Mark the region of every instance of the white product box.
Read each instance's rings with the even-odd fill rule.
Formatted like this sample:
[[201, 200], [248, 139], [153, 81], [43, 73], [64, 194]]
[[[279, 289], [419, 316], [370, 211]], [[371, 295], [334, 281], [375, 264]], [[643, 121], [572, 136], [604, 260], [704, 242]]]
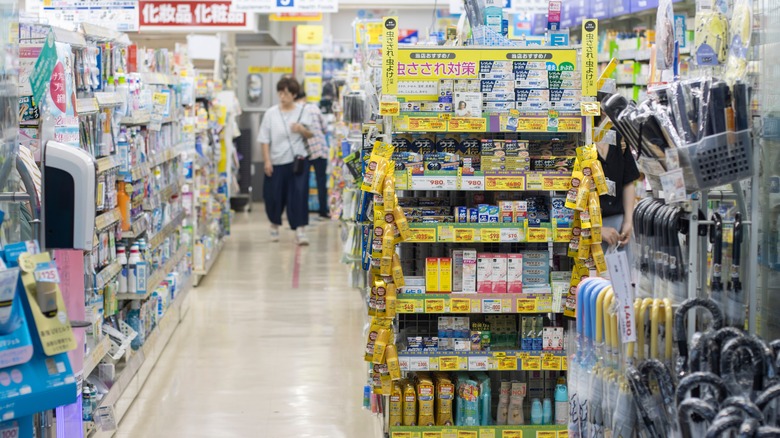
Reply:
[[492, 253], [482, 253], [477, 255], [477, 293], [493, 293], [493, 267], [492, 263], [493, 255]]
[[547, 65], [545, 61], [514, 61], [513, 66], [513, 71], [530, 70], [542, 70], [547, 71]]
[[547, 79], [548, 75], [547, 71], [541, 70], [515, 70], [514, 75], [514, 80], [534, 80]]
[[493, 277], [492, 290], [493, 293], [507, 293], [507, 254], [494, 254], [492, 260]]
[[513, 101], [515, 98], [515, 93], [495, 92], [486, 92], [482, 94], [482, 102], [498, 102]]
[[516, 108], [515, 102], [485, 102], [483, 105], [483, 110], [486, 112], [503, 112], [508, 111]]
[[478, 92], [457, 92], [454, 94], [453, 105], [456, 117], [482, 117], [482, 94]]
[[476, 79], [455, 79], [453, 86], [453, 93], [466, 92], [480, 92], [480, 81]]
[[452, 250], [452, 276], [453, 280], [452, 285], [452, 293], [463, 292], [463, 276], [464, 254], [464, 250]]
[[403, 102], [401, 103], [400, 104], [400, 111], [405, 112], [419, 112], [421, 109], [420, 102]]
[[480, 67], [479, 74], [496, 73], [510, 73], [513, 71], [514, 65], [513, 61], [480, 61]]
[[478, 265], [477, 250], [463, 250], [462, 281], [462, 291], [465, 293], [473, 293], [477, 292], [477, 279]]
[[548, 78], [543, 78], [541, 79], [531, 79], [517, 80], [515, 83], [515, 89], [519, 88], [540, 89], [548, 89]]
[[522, 254], [509, 254], [507, 261], [507, 293], [523, 293], [523, 258]]
[[479, 73], [480, 80], [493, 80], [506, 81], [510, 81], [515, 79], [515, 74], [510, 71], [501, 71], [502, 72]]
[[514, 81], [508, 80], [504, 81], [496, 80], [480, 80], [480, 91], [483, 93], [490, 92], [494, 92], [514, 93], [515, 85]]

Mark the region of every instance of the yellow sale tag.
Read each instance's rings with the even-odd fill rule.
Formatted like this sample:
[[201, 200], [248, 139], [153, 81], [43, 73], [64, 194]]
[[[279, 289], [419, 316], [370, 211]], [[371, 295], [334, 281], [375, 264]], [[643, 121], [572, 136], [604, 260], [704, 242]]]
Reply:
[[518, 118], [518, 123], [517, 132], [547, 132], [547, 118]]
[[498, 370], [503, 371], [513, 371], [517, 370], [517, 356], [506, 356], [504, 357], [498, 357]]
[[425, 313], [444, 313], [445, 305], [445, 299], [425, 299]]
[[452, 298], [450, 301], [450, 311], [453, 313], [469, 313], [471, 309], [471, 300], [467, 298]]
[[502, 432], [502, 438], [522, 438], [524, 433], [520, 430], [505, 430], [503, 431]]
[[380, 102], [380, 114], [384, 116], [396, 116], [400, 114], [400, 102]]
[[522, 369], [525, 371], [541, 371], [541, 357], [537, 356], [530, 356], [523, 359], [522, 362]]
[[442, 438], [442, 432], [436, 431], [434, 432], [422, 432], [422, 438]]
[[581, 115], [586, 116], [591, 116], [595, 117], [600, 116], [600, 106], [599, 102], [593, 101], [584, 101], [580, 103], [581, 109]]
[[445, 132], [447, 124], [446, 120], [441, 120], [437, 118], [427, 117], [410, 117], [408, 121], [408, 130], [415, 132], [423, 132], [427, 131], [434, 132]]
[[480, 241], [484, 243], [498, 243], [500, 240], [500, 229], [486, 228], [480, 230]]
[[458, 370], [458, 356], [446, 356], [439, 358], [439, 371], [454, 371]]
[[495, 432], [497, 432], [493, 429], [480, 429], [479, 434], [479, 438], [496, 438]]
[[455, 237], [454, 232], [454, 228], [450, 225], [443, 226], [438, 226], [438, 242], [453, 242]]
[[471, 299], [471, 312], [474, 313], [482, 313], [482, 300], [480, 299]]
[[558, 132], [582, 132], [582, 119], [578, 117], [574, 118], [566, 118], [562, 117], [558, 119], [559, 125]]
[[565, 243], [570, 242], [573, 236], [572, 229], [568, 228], [557, 228], [555, 234], [555, 242], [561, 243]]
[[439, 119], [444, 120], [449, 120], [452, 118], [452, 114], [450, 113], [443, 113], [439, 114]]
[[487, 120], [484, 118], [451, 118], [449, 122], [449, 132], [485, 132], [487, 129]]
[[561, 371], [567, 371], [568, 369], [568, 359], [567, 357], [563, 357], [561, 361]]
[[549, 353], [545, 353], [542, 357], [542, 370], [549, 371], [560, 371], [561, 367], [561, 361], [562, 357]]
[[532, 298], [521, 298], [517, 300], [517, 313], [536, 313], [536, 299]]
[[475, 236], [475, 230], [471, 228], [455, 228], [455, 242], [459, 242], [466, 243], [474, 242]]
[[525, 189], [525, 178], [522, 176], [485, 176], [485, 189], [489, 191], [521, 191]]
[[569, 438], [568, 431], [569, 430], [561, 430], [563, 431], [559, 431], [557, 435], [557, 438]]
[[555, 431], [537, 431], [536, 434], [536, 438], [556, 438], [556, 434], [557, 435]]
[[403, 313], [407, 314], [416, 313], [417, 303], [418, 305], [419, 300], [407, 299], [398, 299], [396, 302], [396, 309], [397, 313]]
[[426, 243], [432, 243], [436, 242], [436, 229], [430, 228], [412, 228], [412, 237], [408, 240], [409, 242]]
[[392, 434], [392, 438], [412, 438], [411, 436], [411, 432], [393, 432]]
[[571, 180], [569, 176], [544, 176], [542, 179], [542, 189], [546, 191], [566, 191], [570, 189]]
[[458, 433], [457, 438], [478, 438], [477, 431], [469, 431], [459, 430]]
[[529, 228], [527, 235], [527, 242], [532, 243], [545, 243], [549, 241], [548, 234], [548, 229], [544, 228]]

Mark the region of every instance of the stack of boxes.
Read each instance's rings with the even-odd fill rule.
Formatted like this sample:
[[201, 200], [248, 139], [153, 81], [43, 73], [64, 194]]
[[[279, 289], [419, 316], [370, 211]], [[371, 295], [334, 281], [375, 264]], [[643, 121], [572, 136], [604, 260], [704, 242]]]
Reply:
[[530, 170], [529, 142], [524, 140], [500, 139], [482, 139], [482, 147], [481, 170], [487, 173], [498, 173], [519, 174]]
[[489, 113], [505, 113], [516, 108], [515, 101], [515, 76], [513, 72], [513, 61], [481, 61], [479, 77], [483, 103], [483, 111]]

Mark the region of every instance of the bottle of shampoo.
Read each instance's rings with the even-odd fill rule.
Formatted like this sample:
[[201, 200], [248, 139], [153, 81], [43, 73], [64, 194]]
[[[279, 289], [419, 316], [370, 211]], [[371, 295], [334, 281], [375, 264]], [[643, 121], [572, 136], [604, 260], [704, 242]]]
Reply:
[[131, 307], [127, 314], [127, 324], [134, 330], [138, 333], [135, 339], [131, 342], [131, 346], [133, 350], [138, 350], [142, 346], [143, 342], [143, 338], [144, 328], [142, 325], [140, 311], [140, 301], [135, 300], [131, 302]]
[[124, 246], [117, 246], [117, 261], [120, 265], [122, 269], [119, 276], [119, 293], [128, 293], [128, 266], [127, 268], [128, 261], [126, 253]]
[[128, 260], [127, 269], [128, 274], [127, 278], [127, 289], [128, 293], [137, 293], [136, 266], [140, 259], [139, 249], [137, 244], [132, 244], [130, 251], [130, 256]]
[[147, 254], [147, 246], [144, 239], [139, 239], [138, 245], [139, 247], [139, 260], [136, 264], [136, 270], [135, 274], [136, 278], [136, 293], [147, 293], [147, 277], [148, 273]]
[[557, 384], [554, 395], [555, 401], [555, 425], [565, 425], [569, 423], [569, 403], [568, 390], [566, 384]]
[[543, 418], [543, 410], [541, 401], [537, 398], [533, 398], [531, 406], [531, 425], [541, 425]]

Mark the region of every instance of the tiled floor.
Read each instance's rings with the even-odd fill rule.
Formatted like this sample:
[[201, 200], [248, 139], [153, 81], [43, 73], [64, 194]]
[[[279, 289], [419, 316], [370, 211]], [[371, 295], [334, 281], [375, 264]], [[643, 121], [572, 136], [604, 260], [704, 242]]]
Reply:
[[298, 287], [294, 289], [297, 251], [291, 230], [284, 231], [280, 243], [269, 243], [265, 216], [260, 205], [252, 214], [237, 214], [231, 236], [210, 275], [193, 292], [191, 307], [139, 395], [120, 425], [117, 436], [123, 438], [157, 437], [220, 438], [288, 437], [371, 438], [379, 436], [378, 423], [362, 407], [362, 389], [366, 379], [366, 366], [362, 360], [364, 311], [358, 291], [347, 286], [347, 270], [340, 262], [340, 241], [338, 224], [334, 222], [310, 227], [311, 246], [302, 248], [297, 254], [300, 266]]

